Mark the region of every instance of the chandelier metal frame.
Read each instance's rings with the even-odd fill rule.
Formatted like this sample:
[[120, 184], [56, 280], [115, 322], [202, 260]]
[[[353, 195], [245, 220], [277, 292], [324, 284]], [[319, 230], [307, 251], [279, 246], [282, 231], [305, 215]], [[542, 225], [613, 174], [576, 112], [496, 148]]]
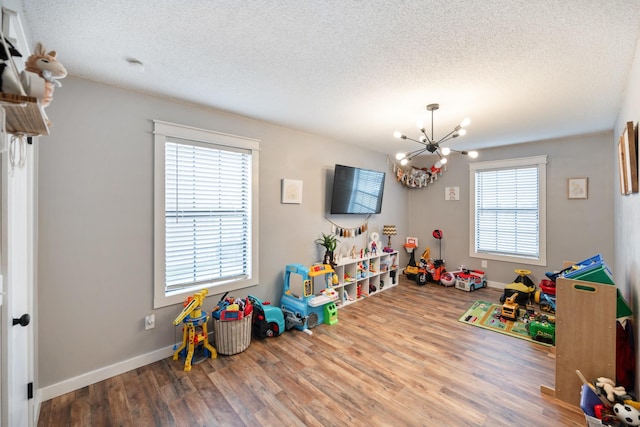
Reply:
[[431, 136], [428, 135], [422, 122], [418, 121], [417, 125], [421, 133], [420, 139], [414, 139], [407, 136], [398, 131], [393, 134], [396, 138], [413, 141], [425, 146], [418, 149], [407, 153], [401, 152], [396, 155], [396, 159], [401, 161], [402, 166], [418, 156], [426, 152], [438, 154], [440, 166], [447, 163], [447, 155], [452, 151], [475, 158], [478, 156], [477, 151], [462, 151], [454, 150], [448, 147], [441, 147], [442, 144], [453, 139], [466, 134], [465, 127], [469, 125], [470, 119], [466, 118], [452, 130], [442, 138], [436, 140], [434, 136], [434, 111], [439, 110], [439, 104], [433, 103], [426, 106], [427, 111], [431, 111]]

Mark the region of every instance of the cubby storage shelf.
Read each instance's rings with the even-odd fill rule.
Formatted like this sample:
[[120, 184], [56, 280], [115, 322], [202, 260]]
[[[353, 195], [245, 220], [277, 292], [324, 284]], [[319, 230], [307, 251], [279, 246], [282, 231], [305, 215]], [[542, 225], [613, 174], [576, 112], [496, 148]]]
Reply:
[[4, 108], [6, 115], [6, 129], [8, 133], [19, 134], [30, 136], [48, 135], [49, 131], [45, 113], [35, 97], [25, 96], [0, 92], [0, 105]]
[[397, 285], [398, 255], [398, 251], [388, 253], [384, 252], [377, 254], [370, 254], [362, 258], [352, 258], [348, 257], [340, 259], [334, 268], [338, 278], [338, 284], [331, 287], [338, 292], [338, 299], [335, 304], [340, 308], [356, 302], [361, 299], [391, 288]]

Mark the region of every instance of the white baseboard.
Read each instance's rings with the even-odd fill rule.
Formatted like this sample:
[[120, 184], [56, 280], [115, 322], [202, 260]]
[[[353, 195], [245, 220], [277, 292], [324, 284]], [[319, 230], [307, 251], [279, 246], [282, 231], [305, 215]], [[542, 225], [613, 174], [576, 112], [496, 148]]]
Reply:
[[37, 391], [36, 402], [38, 402], [35, 413], [39, 412], [40, 403], [56, 397], [81, 388], [104, 380], [155, 362], [173, 355], [174, 351], [173, 345], [161, 349], [101, 368], [55, 384], [41, 388]]
[[507, 284], [499, 282], [493, 281], [487, 281], [487, 287], [492, 288], [504, 289], [506, 285]]

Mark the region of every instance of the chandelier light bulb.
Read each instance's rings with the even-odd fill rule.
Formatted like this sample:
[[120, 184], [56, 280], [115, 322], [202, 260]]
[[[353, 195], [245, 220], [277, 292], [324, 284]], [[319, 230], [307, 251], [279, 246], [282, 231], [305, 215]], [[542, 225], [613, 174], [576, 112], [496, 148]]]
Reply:
[[423, 120], [419, 119], [418, 119], [416, 123], [417, 128], [422, 130], [423, 128], [424, 130], [424, 124]]
[[463, 136], [466, 135], [467, 131], [467, 130], [463, 128], [461, 129], [457, 132], [459, 136]]
[[[469, 125], [471, 121], [470, 118], [466, 118], [460, 123], [460, 127], [464, 128], [465, 127]], [[461, 134], [462, 136], [462, 133]]]
[[422, 143], [426, 143], [426, 137], [423, 135], [422, 134], [419, 138], [419, 141]]
[[476, 151], [469, 151], [468, 153], [469, 157], [474, 158], [474, 159], [478, 157], [478, 152]]
[[399, 131], [395, 131], [393, 135], [396, 138], [400, 138], [402, 137], [402, 133]]
[[447, 155], [449, 155], [451, 151], [449, 147], [446, 147], [442, 148], [442, 154], [446, 156]]
[[407, 158], [403, 158], [400, 163], [404, 166], [404, 165], [408, 164], [408, 160]]
[[448, 159], [446, 158], [442, 158], [440, 161], [443, 165], [447, 163]]
[[443, 164], [439, 159], [434, 165], [435, 168], [440, 169], [442, 166]]
[[398, 153], [397, 153], [395, 157], [396, 157], [397, 160], [401, 160], [405, 158], [407, 154], [400, 152]]

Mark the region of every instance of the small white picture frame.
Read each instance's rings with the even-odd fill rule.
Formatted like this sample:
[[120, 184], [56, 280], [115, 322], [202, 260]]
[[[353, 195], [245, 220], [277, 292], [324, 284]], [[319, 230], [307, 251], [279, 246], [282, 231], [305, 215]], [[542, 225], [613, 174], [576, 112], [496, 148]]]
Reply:
[[588, 199], [588, 178], [568, 178], [568, 199]]
[[302, 202], [303, 181], [299, 180], [287, 179], [282, 179], [282, 204], [301, 204]]
[[460, 199], [460, 187], [445, 187], [445, 200], [448, 201], [459, 201]]

